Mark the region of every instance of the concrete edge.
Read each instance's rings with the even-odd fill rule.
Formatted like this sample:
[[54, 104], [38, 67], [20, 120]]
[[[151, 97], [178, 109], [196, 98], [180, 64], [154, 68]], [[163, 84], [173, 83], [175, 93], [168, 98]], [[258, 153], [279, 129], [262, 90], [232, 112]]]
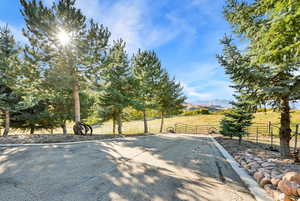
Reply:
[[38, 146], [53, 146], [68, 145], [79, 144], [103, 142], [104, 141], [120, 140], [124, 140], [129, 138], [138, 137], [145, 137], [154, 136], [152, 135], [143, 135], [141, 136], [130, 136], [118, 137], [110, 138], [95, 140], [80, 141], [74, 142], [69, 142], [51, 143], [41, 143], [23, 144], [0, 144], [0, 147], [20, 147], [25, 146], [23, 147]]
[[218, 143], [214, 138], [213, 136], [210, 136], [211, 139], [219, 150], [235, 171], [244, 183], [245, 183], [249, 190], [255, 198], [258, 201], [273, 201], [273, 199], [269, 196], [265, 190], [260, 187], [257, 183], [244, 169], [240, 167], [239, 163], [225, 150], [223, 146]]

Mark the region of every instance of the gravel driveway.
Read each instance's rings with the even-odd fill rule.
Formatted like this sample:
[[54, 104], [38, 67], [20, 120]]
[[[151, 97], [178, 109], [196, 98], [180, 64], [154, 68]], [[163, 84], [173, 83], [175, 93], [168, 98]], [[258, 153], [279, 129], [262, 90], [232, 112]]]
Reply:
[[120, 139], [68, 145], [54, 145], [7, 147], [0, 148], [0, 201], [103, 201], [118, 200], [142, 201], [146, 200], [157, 201], [176, 201], [180, 200], [191, 201], [254, 201], [254, 199], [233, 170], [214, 145], [210, 138], [202, 136], [172, 134]]

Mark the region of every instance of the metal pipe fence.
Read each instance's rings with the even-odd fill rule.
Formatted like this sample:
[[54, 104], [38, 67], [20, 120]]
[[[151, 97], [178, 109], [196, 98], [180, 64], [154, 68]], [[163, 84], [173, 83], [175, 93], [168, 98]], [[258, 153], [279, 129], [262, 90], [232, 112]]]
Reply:
[[195, 134], [209, 134], [218, 133], [219, 131], [219, 125], [191, 125], [179, 123], [177, 125], [176, 123], [174, 128], [176, 133], [180, 133]]
[[[244, 138], [244, 140], [246, 140], [267, 145], [272, 149], [275, 147], [280, 145], [280, 139], [279, 135], [280, 131], [280, 125], [269, 122], [267, 123], [255, 123], [250, 126], [247, 130], [247, 134]], [[292, 134], [290, 142], [290, 145], [291, 151], [295, 152], [298, 149], [300, 149], [300, 144], [298, 143], [299, 133], [299, 126], [300, 124], [296, 124], [291, 126], [292, 130]]]
[[[275, 149], [275, 147], [280, 145], [280, 140], [279, 135], [280, 129], [280, 125], [270, 122], [266, 123], [254, 123], [249, 127], [247, 129], [247, 135], [243, 137], [243, 140], [250, 141], [258, 144], [262, 144], [272, 149]], [[216, 125], [192, 125], [180, 123], [176, 123], [173, 130], [177, 133], [198, 134], [212, 134], [219, 133], [219, 125], [215, 124]], [[300, 149], [300, 143], [298, 143], [298, 139], [300, 134], [299, 131], [299, 127], [300, 123], [292, 126], [292, 137], [290, 143], [291, 151], [295, 151]]]

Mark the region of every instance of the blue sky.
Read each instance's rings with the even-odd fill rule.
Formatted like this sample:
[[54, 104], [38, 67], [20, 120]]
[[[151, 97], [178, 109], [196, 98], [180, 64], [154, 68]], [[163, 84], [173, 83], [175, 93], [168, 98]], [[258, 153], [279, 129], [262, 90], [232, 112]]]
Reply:
[[[231, 99], [233, 90], [229, 87], [230, 81], [224, 73], [223, 68], [219, 66], [214, 56], [221, 51], [222, 47], [219, 42], [225, 33], [230, 33], [230, 27], [224, 19], [222, 15], [222, 10], [225, 0], [115, 0], [77, 0], [77, 7], [81, 9], [85, 15], [108, 27], [112, 34], [112, 39], [123, 38], [127, 43], [127, 50], [131, 56], [138, 48], [145, 49], [155, 50], [160, 58], [164, 67], [184, 86], [184, 91], [190, 103], [196, 103], [216, 99]], [[1, 0], [0, 9], [0, 24], [8, 23], [18, 40], [23, 41], [25, 40], [20, 31], [24, 25], [24, 20], [20, 13], [21, 6], [18, 0]], [[43, 0], [46, 4], [50, 5], [53, 0]]]

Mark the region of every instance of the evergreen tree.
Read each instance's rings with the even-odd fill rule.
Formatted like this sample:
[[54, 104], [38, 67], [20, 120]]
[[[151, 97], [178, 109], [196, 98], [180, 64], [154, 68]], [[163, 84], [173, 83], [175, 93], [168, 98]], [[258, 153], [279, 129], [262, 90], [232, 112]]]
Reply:
[[177, 114], [184, 108], [183, 104], [186, 99], [186, 97], [184, 96], [182, 91], [183, 89], [179, 83], [176, 83], [175, 78], [171, 79], [169, 78], [168, 73], [164, 71], [161, 79], [159, 84], [159, 88], [157, 89], [156, 98], [156, 102], [157, 106], [156, 107], [160, 112], [161, 117], [161, 121], [160, 132], [163, 132], [164, 120], [165, 115], [172, 114]]
[[240, 97], [236, 96], [234, 97], [238, 100], [236, 101], [232, 101], [231, 104], [233, 106], [231, 110], [230, 111], [225, 113], [225, 117], [221, 120], [220, 127], [220, 133], [226, 136], [230, 136], [231, 138], [234, 136], [238, 136], [239, 138], [239, 144], [241, 144], [242, 137], [246, 134], [247, 134], [246, 128], [250, 126], [251, 126], [251, 120], [254, 118], [253, 113], [253, 105], [249, 102], [245, 100], [244, 100]]
[[16, 110], [18, 106], [17, 105], [21, 99], [21, 95], [17, 92], [16, 88], [18, 84], [18, 74], [20, 65], [18, 61], [18, 56], [20, 48], [18, 46], [12, 34], [7, 25], [0, 28], [0, 78], [1, 76], [0, 83], [0, 110], [4, 113], [5, 117], [5, 128], [2, 136], [7, 136], [9, 132], [10, 124], [10, 112]]
[[107, 57], [106, 61], [104, 63], [105, 67], [101, 74], [104, 82], [103, 85], [104, 89], [103, 93], [100, 98], [100, 106], [105, 109], [99, 114], [102, 115], [102, 119], [108, 119], [112, 117], [114, 122], [117, 121], [118, 127], [118, 133], [122, 135], [122, 126], [123, 110], [130, 105], [132, 97], [132, 73], [130, 68], [127, 54], [125, 50], [125, 44], [122, 39], [114, 42], [113, 46], [110, 50]]
[[[61, 127], [63, 131], [63, 134], [67, 134], [66, 126], [66, 122], [74, 119], [74, 107], [72, 107], [72, 98], [68, 95], [72, 92], [70, 91], [66, 97], [62, 97], [58, 99], [53, 99], [54, 98], [58, 98], [59, 96], [52, 97], [52, 99], [48, 99], [41, 100], [37, 103], [32, 106], [16, 110], [11, 112], [11, 127], [15, 129], [26, 130], [30, 130], [30, 134], [34, 134], [35, 131], [43, 129], [49, 130], [53, 131], [53, 129]], [[95, 98], [91, 96], [84, 92], [80, 92], [81, 104], [81, 116], [83, 121], [87, 119], [95, 102]]]
[[39, 101], [36, 105], [23, 109], [17, 111], [11, 112], [11, 127], [17, 129], [26, 130], [30, 130], [30, 134], [34, 134], [35, 131], [39, 129], [53, 129], [55, 126], [55, 122], [53, 117], [48, 109], [49, 103], [45, 100], [41, 100], [43, 101]]
[[235, 33], [239, 34], [239, 36], [246, 37], [250, 42], [249, 50], [257, 56], [252, 61], [261, 64], [272, 64], [275, 66], [281, 66], [281, 68], [292, 68], [299, 62], [300, 48], [299, 38], [300, 32], [299, 28], [300, 26], [300, 1], [289, 0], [285, 1], [279, 0], [266, 0], [248, 1], [248, 2], [240, 0], [227, 0], [227, 3], [224, 9], [224, 13], [227, 20], [229, 21], [233, 28]]
[[[60, 94], [59, 91], [55, 91], [58, 93], [54, 96], [50, 96], [49, 101], [49, 121], [53, 121], [55, 124], [54, 128], [61, 127], [63, 132], [63, 134], [67, 134], [67, 132], [66, 125], [67, 121], [72, 121], [74, 118], [74, 108], [72, 105], [72, 96], [70, 96], [72, 93], [71, 89], [66, 91], [62, 91]], [[94, 106], [96, 102], [96, 98], [90, 93], [84, 91], [79, 94], [81, 102], [80, 104], [81, 106], [81, 119], [85, 124], [88, 118], [93, 112]]]
[[[22, 12], [27, 28], [22, 31], [29, 41], [30, 46], [26, 46], [26, 55], [28, 60], [40, 67], [42, 74], [49, 75], [54, 72], [55, 77], [50, 78], [55, 81], [53, 87], [65, 86], [73, 91], [75, 120], [76, 124], [80, 122], [80, 104], [79, 91], [83, 89], [86, 84], [99, 80], [99, 72], [104, 56], [104, 52], [107, 45], [110, 34], [104, 26], [96, 24], [92, 19], [88, 25], [86, 18], [79, 9], [75, 8], [75, 0], [61, 0], [54, 2], [50, 8], [45, 6], [42, 1], [34, 1], [20, 0], [23, 7]], [[81, 131], [76, 131], [77, 135]]]
[[226, 37], [221, 41], [224, 46], [223, 55], [218, 55], [219, 62], [225, 69], [226, 74], [230, 75], [230, 77], [235, 84], [235, 88], [247, 96], [247, 99], [253, 101], [257, 105], [264, 105], [268, 104], [279, 110], [281, 114], [280, 121], [281, 125], [280, 132], [280, 152], [282, 157], [289, 157], [289, 142], [291, 138], [290, 117], [290, 110], [289, 101], [299, 100], [299, 76], [297, 75], [295, 70], [290, 69], [282, 70], [276, 66], [269, 64], [260, 65], [258, 64], [252, 63], [252, 58], [256, 56], [251, 53], [247, 52], [243, 54], [238, 50], [236, 46], [232, 44], [232, 39]]
[[139, 50], [137, 54], [133, 57], [132, 61], [133, 71], [135, 82], [135, 102], [133, 106], [138, 110], [143, 112], [144, 126], [144, 133], [148, 133], [147, 117], [146, 113], [148, 109], [155, 108], [155, 93], [158, 89], [162, 74], [161, 64], [159, 59], [153, 51], [143, 51]]
[[222, 40], [225, 46], [224, 52], [225, 58], [220, 60], [227, 70], [227, 73], [231, 75], [235, 82], [238, 82], [241, 88], [243, 87], [252, 92], [252, 99], [256, 99], [257, 104], [269, 103], [279, 110], [281, 114], [280, 120], [281, 124], [280, 133], [280, 152], [282, 157], [288, 157], [290, 152], [289, 143], [291, 138], [290, 117], [290, 107], [289, 102], [299, 100], [299, 90], [300, 84], [299, 77], [297, 73], [299, 66], [300, 56], [299, 58], [300, 48], [299, 38], [300, 32], [299, 28], [300, 18], [300, 1], [260, 0], [252, 2], [248, 2], [235, 0], [228, 0], [223, 13], [232, 26], [235, 33], [242, 37], [247, 39], [250, 43], [246, 53], [243, 56], [231, 42], [229, 39]]
[[114, 135], [116, 132], [116, 125], [117, 113], [112, 109], [114, 108], [110, 107], [104, 106], [106, 107], [101, 107], [98, 111], [98, 116], [100, 117], [101, 121], [101, 123], [107, 121], [111, 120], [112, 118], [113, 123], [112, 130]]

